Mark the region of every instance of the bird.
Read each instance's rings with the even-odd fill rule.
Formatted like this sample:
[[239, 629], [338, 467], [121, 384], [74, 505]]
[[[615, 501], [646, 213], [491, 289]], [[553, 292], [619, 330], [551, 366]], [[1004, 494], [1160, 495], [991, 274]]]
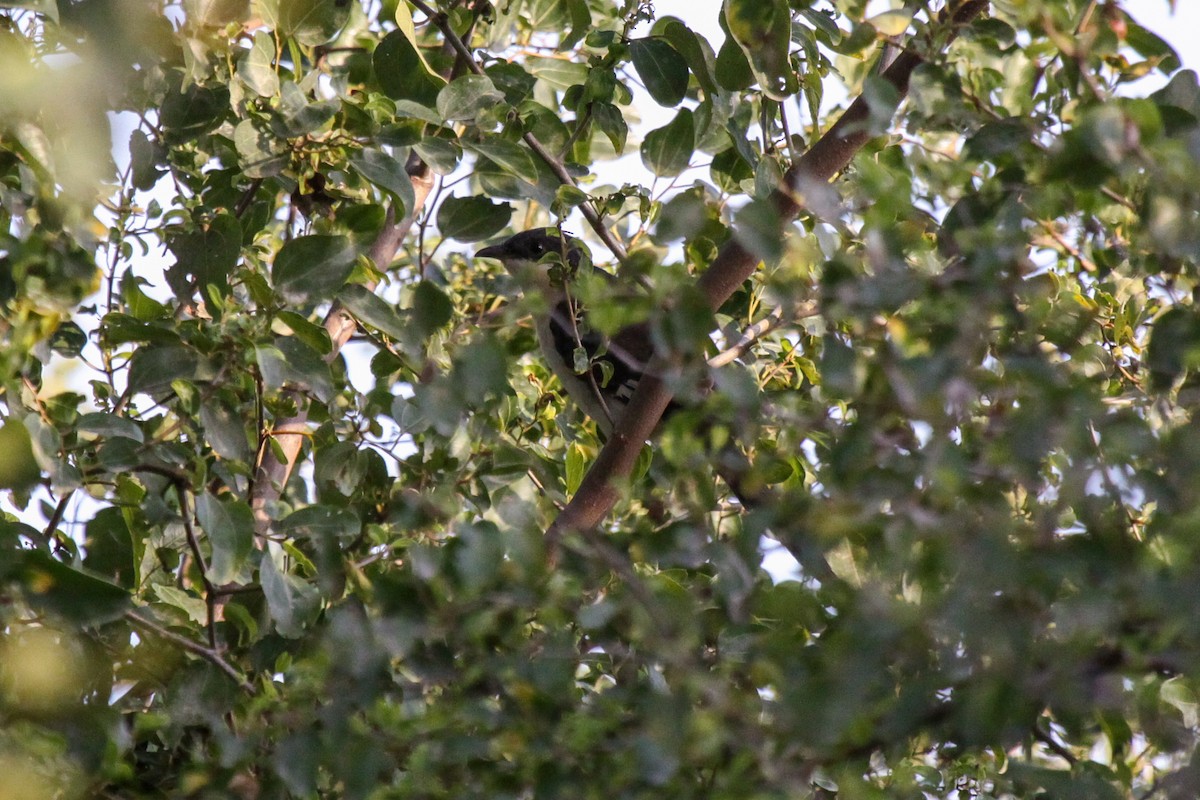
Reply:
[[605, 337], [589, 325], [584, 309], [572, 292], [572, 285], [580, 270], [588, 270], [606, 283], [616, 283], [616, 277], [592, 265], [581, 241], [552, 227], [543, 227], [517, 233], [500, 243], [478, 250], [474, 257], [498, 259], [524, 290], [539, 292], [546, 303], [546, 312], [535, 314], [535, 329], [542, 355], [574, 403], [595, 422], [604, 439], [611, 436], [654, 354], [649, 325], [640, 323], [625, 327], [610, 337]]

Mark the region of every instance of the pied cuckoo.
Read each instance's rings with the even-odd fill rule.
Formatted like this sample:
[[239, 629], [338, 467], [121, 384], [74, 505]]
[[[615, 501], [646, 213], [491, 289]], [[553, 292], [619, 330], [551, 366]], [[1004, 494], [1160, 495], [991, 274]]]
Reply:
[[[554, 228], [538, 228], [516, 234], [502, 243], [481, 249], [474, 256], [498, 259], [525, 290], [539, 292], [549, 307], [545, 313], [535, 315], [535, 329], [543, 357], [573, 400], [587, 416], [593, 419], [604, 436], [609, 437], [627, 405], [654, 352], [648, 325], [642, 323], [622, 329], [611, 337], [604, 337], [589, 326], [578, 299], [571, 294], [571, 280], [587, 259], [580, 242]], [[590, 266], [585, 266], [606, 281], [616, 281], [611, 274]]]

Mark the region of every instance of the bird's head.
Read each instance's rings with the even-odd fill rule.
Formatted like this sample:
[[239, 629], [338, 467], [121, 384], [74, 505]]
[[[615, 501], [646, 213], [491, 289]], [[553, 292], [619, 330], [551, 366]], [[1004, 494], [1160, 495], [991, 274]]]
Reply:
[[583, 262], [586, 252], [581, 242], [574, 238], [563, 234], [556, 228], [540, 228], [518, 233], [498, 244], [483, 248], [475, 253], [476, 258], [493, 258], [502, 262], [506, 270], [526, 287], [536, 287], [544, 291], [564, 286]]

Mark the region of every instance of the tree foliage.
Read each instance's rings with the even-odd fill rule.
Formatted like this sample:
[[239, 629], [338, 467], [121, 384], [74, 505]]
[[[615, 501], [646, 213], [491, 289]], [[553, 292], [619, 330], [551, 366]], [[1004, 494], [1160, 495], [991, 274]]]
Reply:
[[[9, 499], [0, 532], [0, 798], [165, 797], [841, 797], [1196, 797], [1200, 645], [1200, 453], [1191, 441], [1200, 363], [1200, 87], [1169, 47], [1118, 0], [900, 2], [881, 14], [861, 0], [724, 0], [718, 38], [637, 0], [184, 0], [9, 0], [0, 4], [0, 484]], [[529, 316], [542, 308], [491, 262], [469, 258], [471, 243], [566, 219], [620, 281], [578, 285], [599, 331], [649, 322], [659, 366], [609, 443], [571, 407], [538, 355]]]

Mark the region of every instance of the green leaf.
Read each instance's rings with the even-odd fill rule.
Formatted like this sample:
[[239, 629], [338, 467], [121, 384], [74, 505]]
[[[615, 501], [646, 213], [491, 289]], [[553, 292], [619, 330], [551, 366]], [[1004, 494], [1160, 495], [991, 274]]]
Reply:
[[600, 129], [609, 139], [618, 155], [622, 154], [626, 144], [628, 132], [628, 126], [620, 109], [615, 104], [597, 101], [592, 104], [593, 119]]
[[653, 99], [662, 106], [671, 107], [678, 105], [685, 97], [688, 83], [688, 66], [684, 59], [672, 46], [662, 39], [646, 38], [632, 40], [628, 43], [634, 67]]
[[428, 336], [449, 322], [453, 314], [453, 305], [445, 293], [428, 280], [419, 282], [414, 291], [412, 311], [414, 322], [422, 335]]
[[168, 89], [160, 110], [160, 122], [166, 144], [180, 144], [194, 140], [219, 126], [230, 111], [230, 96], [227, 87], [208, 88], [194, 84], [184, 89], [172, 88]]
[[93, 573], [114, 579], [125, 589], [133, 589], [138, 583], [139, 565], [145, 544], [135, 545], [131, 531], [122, 510], [116, 507], [107, 507], [99, 510], [86, 526], [84, 567]]
[[789, 52], [791, 40], [791, 13], [785, 0], [725, 0], [724, 16], [729, 34], [742, 50], [763, 92], [772, 99], [783, 100], [798, 90], [798, 82], [789, 62]]
[[563, 90], [575, 85], [580, 85], [586, 82], [588, 74], [588, 69], [586, 65], [564, 59], [530, 56], [525, 61], [525, 68], [540, 81], [544, 82], [552, 88], [559, 90]]
[[202, 360], [197, 352], [191, 348], [180, 346], [159, 346], [149, 345], [138, 348], [133, 355], [130, 365], [128, 380], [129, 389], [134, 392], [141, 392], [154, 396], [170, 391], [172, 382], [179, 379], [211, 379], [212, 372], [207, 361]]
[[558, 51], [569, 52], [581, 41], [586, 37], [592, 28], [592, 16], [588, 6], [587, 0], [564, 0], [571, 19], [571, 30], [563, 37], [558, 46]]
[[505, 102], [505, 98], [488, 76], [469, 74], [461, 76], [442, 88], [437, 97], [437, 111], [446, 122], [454, 121], [473, 120], [479, 112]]
[[731, 92], [741, 91], [751, 86], [754, 81], [754, 74], [749, 63], [740, 47], [731, 37], [727, 37], [718, 52], [715, 63], [715, 78], [720, 87]]
[[[242, 230], [238, 220], [234, 215], [221, 211], [207, 225], [196, 231], [171, 237], [167, 241], [168, 247], [176, 257], [177, 263], [170, 270], [184, 276], [191, 276], [201, 288], [201, 297], [209, 297], [212, 290], [224, 297], [230, 293], [229, 276], [236, 267], [241, 254]], [[129, 312], [140, 319], [145, 318], [142, 312], [148, 311], [153, 314], [157, 311], [153, 306], [148, 306], [140, 311], [132, 306]], [[137, 289], [135, 283], [130, 289]]]
[[281, 85], [281, 99], [279, 112], [289, 136], [298, 137], [314, 132], [324, 127], [337, 113], [341, 108], [341, 101], [334, 99], [311, 101], [302, 89], [293, 82], [287, 81]]
[[234, 143], [239, 157], [239, 161], [246, 175], [252, 178], [267, 178], [280, 174], [288, 163], [288, 147], [286, 142], [267, 129], [259, 126], [251, 119], [245, 119], [237, 125], [234, 131]]
[[293, 37], [300, 44], [310, 46], [325, 44], [335, 37], [345, 25], [349, 18], [351, 4], [345, 0], [279, 0], [280, 30], [284, 35]]
[[684, 59], [691, 72], [707, 95], [714, 96], [719, 92], [715, 76], [716, 58], [709, 42], [689, 28], [682, 20], [674, 17], [665, 17], [659, 19], [655, 26], [655, 31], [661, 34]]
[[237, 70], [239, 78], [251, 89], [262, 97], [274, 97], [280, 93], [280, 81], [274, 67], [275, 48], [273, 39], [269, 33], [261, 30], [255, 33], [252, 46], [239, 61]]
[[665, 126], [647, 134], [640, 148], [642, 160], [646, 167], [657, 176], [668, 177], [680, 174], [688, 165], [694, 150], [694, 142], [695, 136], [693, 114], [689, 109], [680, 109], [675, 118]]
[[1200, 323], [1191, 308], [1173, 307], [1154, 321], [1146, 357], [1146, 364], [1150, 371], [1152, 387], [1159, 392], [1170, 388], [1181, 373], [1186, 369], [1200, 365]]
[[174, 586], [159, 584], [153, 586], [154, 593], [161, 602], [178, 610], [193, 623], [203, 626], [207, 621], [207, 604], [204, 599]]
[[506, 227], [509, 223], [515, 209], [508, 203], [498, 203], [484, 196], [451, 197], [444, 200], [437, 212], [437, 225], [443, 236], [465, 242], [477, 242], [490, 237]]
[[434, 106], [443, 83], [440, 79], [433, 76], [425, 65], [423, 58], [403, 31], [397, 30], [388, 34], [372, 52], [372, 64], [376, 79], [386, 95], [397, 100], [410, 100], [427, 107]]
[[[312, 321], [307, 317], [294, 311], [284, 310], [278, 313], [278, 321], [290, 329], [290, 333], [322, 356], [327, 356], [332, 350], [332, 343], [329, 333], [325, 327]], [[283, 331], [276, 332], [287, 333]]]
[[282, 572], [268, 552], [261, 560], [260, 569], [260, 579], [268, 610], [279, 634], [289, 638], [296, 638], [303, 635], [308, 621], [318, 608], [319, 596], [315, 587], [306, 584], [293, 576]]
[[575, 442], [568, 447], [565, 465], [565, 474], [566, 492], [568, 497], [573, 496], [578, 490], [586, 473], [587, 457], [582, 447]]
[[1171, 75], [1180, 69], [1182, 63], [1177, 53], [1166, 40], [1128, 18], [1126, 25], [1126, 41], [1128, 45], [1145, 58], [1156, 60], [1159, 71], [1166, 75]]
[[132, 181], [135, 188], [145, 191], [153, 188], [158, 181], [167, 172], [159, 167], [165, 160], [165, 151], [148, 137], [146, 133], [139, 129], [135, 129], [130, 136], [130, 157], [132, 173]]
[[208, 565], [210, 581], [219, 586], [237, 580], [254, 548], [254, 518], [249, 505], [241, 501], [222, 502], [208, 492], [196, 497], [196, 515], [201, 527], [207, 535], [211, 548], [211, 557]]
[[215, 453], [222, 458], [230, 460], [248, 461], [252, 454], [246, 427], [247, 421], [238, 408], [220, 398], [211, 398], [202, 403], [200, 411], [200, 421], [203, 426], [205, 437]]
[[349, 509], [325, 505], [314, 505], [294, 511], [276, 525], [276, 530], [283, 535], [294, 538], [308, 537], [315, 539], [327, 539], [343, 544], [353, 541], [361, 532], [362, 524], [357, 515]]
[[289, 302], [298, 303], [327, 300], [343, 285], [353, 270], [356, 259], [354, 248], [346, 236], [313, 234], [299, 237], [285, 243], [275, 258], [272, 270], [272, 280], [276, 290]]
[[530, 183], [536, 183], [538, 175], [532, 154], [525, 148], [515, 143], [500, 139], [490, 139], [477, 143], [464, 143], [464, 148], [486, 158], [504, 171]]
[[365, 287], [358, 284], [349, 284], [342, 289], [338, 296], [339, 300], [359, 322], [375, 329], [396, 340], [404, 339], [407, 329], [407, 323], [391, 305]]
[[264, 384], [269, 390], [278, 391], [286, 387], [310, 393], [322, 402], [327, 403], [332, 399], [335, 393], [329, 366], [317, 352], [296, 337], [277, 337], [274, 344], [263, 344], [255, 348], [256, 360], [262, 375]]
[[21, 584], [26, 602], [36, 611], [52, 613], [78, 625], [96, 625], [118, 618], [131, 607], [130, 596], [126, 590], [104, 579], [66, 565], [40, 550], [26, 550], [19, 553]]
[[19, 419], [9, 418], [0, 429], [0, 453], [4, 454], [0, 461], [0, 488], [24, 491], [35, 485], [41, 476], [41, 470], [33, 455], [31, 435]]
[[421, 157], [434, 173], [443, 176], [451, 174], [458, 167], [459, 152], [452, 142], [435, 136], [428, 136], [413, 145], [413, 150]]
[[376, 148], [364, 148], [353, 155], [350, 160], [356, 170], [372, 183], [388, 192], [401, 203], [395, 210], [396, 215], [401, 216], [415, 206], [415, 197], [411, 180], [405, 169], [404, 160], [391, 156]]
[[[119, 436], [131, 439], [139, 443], [144, 442], [144, 435], [141, 427], [128, 418], [105, 412], [92, 412], [80, 416], [76, 424], [76, 429], [81, 432], [105, 438]], [[0, 452], [9, 452], [1, 448]]]
[[430, 66], [425, 59], [420, 47], [411, 13], [405, 0], [400, 0], [396, 4], [395, 19], [397, 24], [398, 32], [402, 34], [419, 60], [424, 70], [425, 74], [432, 78], [439, 84], [446, 81], [434, 70]]
[[783, 227], [776, 207], [769, 200], [755, 199], [738, 211], [734, 230], [736, 238], [755, 256], [769, 263], [778, 259], [783, 254]]

